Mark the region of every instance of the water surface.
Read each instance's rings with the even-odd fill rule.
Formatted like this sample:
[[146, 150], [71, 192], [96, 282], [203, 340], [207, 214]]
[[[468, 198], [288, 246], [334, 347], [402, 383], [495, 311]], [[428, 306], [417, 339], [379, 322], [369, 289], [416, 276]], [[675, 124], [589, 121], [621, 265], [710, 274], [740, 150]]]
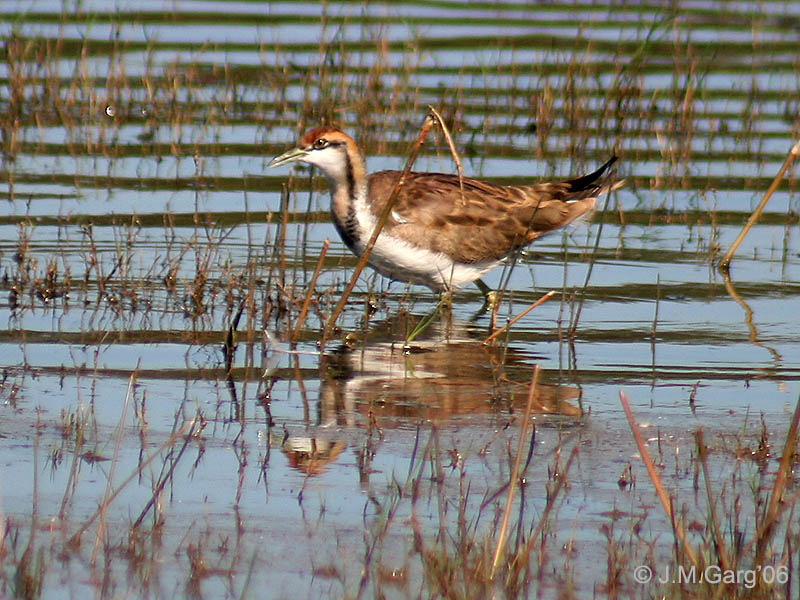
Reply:
[[[543, 512], [552, 475], [576, 447], [567, 491], [552, 518], [549, 559], [529, 584], [535, 593], [607, 591], [608, 525], [646, 517], [662, 561], [671, 557], [671, 533], [640, 462], [618, 399], [624, 389], [665, 468], [667, 483], [697, 520], [705, 514], [690, 474], [696, 428], [705, 427], [720, 487], [730, 473], [758, 468], [733, 452], [769, 428], [775, 462], [800, 390], [798, 197], [795, 170], [790, 171], [736, 255], [727, 283], [715, 266], [776, 174], [798, 132], [797, 4], [688, 2], [673, 10], [599, 3], [555, 5], [417, 2], [390, 5], [220, 2], [80, 3], [78, 12], [62, 11], [62, 2], [4, 3], [0, 231], [1, 400], [2, 510], [15, 541], [3, 575], [6, 587], [29, 539], [45, 558], [43, 596], [112, 594], [240, 596], [357, 595], [363, 572], [369, 575], [362, 594], [429, 595], [410, 526], [417, 519], [428, 541], [453, 527], [462, 501], [478, 536], [492, 536], [506, 485], [534, 364], [542, 370], [535, 406], [536, 446], [526, 478], [521, 528], [533, 531]], [[401, 168], [430, 103], [445, 116], [468, 175], [505, 183], [578, 174], [617, 154], [626, 183], [590, 221], [543, 239], [520, 256], [513, 270], [497, 269], [485, 281], [508, 289], [499, 312], [500, 325], [551, 289], [558, 294], [518, 322], [493, 347], [482, 344], [491, 327], [476, 288], [462, 291], [446, 316], [407, 346], [406, 337], [438, 300], [427, 290], [363, 274], [333, 336], [320, 353], [321, 332], [356, 264], [330, 223], [326, 185], [306, 169], [266, 170], [268, 161], [321, 121], [335, 122], [361, 141], [371, 169]], [[99, 560], [92, 560], [96, 520], [76, 548], [65, 544], [116, 485], [140, 470], [109, 505]], [[416, 169], [455, 171], [443, 137], [433, 132]], [[308, 318], [290, 343], [324, 240], [331, 239]], [[634, 545], [620, 585], [638, 595], [651, 593], [631, 580], [630, 569], [651, 555]], [[424, 464], [420, 503], [392, 502]], [[241, 306], [236, 352], [229, 371], [222, 345]], [[638, 479], [632, 488], [617, 484], [629, 464]], [[574, 553], [566, 560], [555, 549], [574, 542]], [[160, 491], [157, 512], [146, 508], [155, 488]]]

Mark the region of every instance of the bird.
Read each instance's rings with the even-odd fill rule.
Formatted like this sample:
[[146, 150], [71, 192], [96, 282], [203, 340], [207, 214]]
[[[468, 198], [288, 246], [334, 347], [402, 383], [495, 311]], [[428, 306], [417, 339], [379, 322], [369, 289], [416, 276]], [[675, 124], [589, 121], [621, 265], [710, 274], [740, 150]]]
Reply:
[[[423, 285], [438, 293], [451, 293], [474, 281], [488, 300], [491, 290], [480, 278], [518, 251], [543, 235], [565, 226], [593, 210], [599, 197], [620, 187], [625, 181], [617, 181], [614, 165], [618, 157], [613, 156], [593, 173], [562, 181], [507, 186], [453, 174], [409, 171], [368, 259], [369, 265], [387, 278]], [[338, 128], [324, 124], [305, 133], [297, 146], [273, 158], [267, 168], [300, 162], [315, 166], [323, 173], [329, 183], [333, 224], [345, 244], [357, 257], [361, 257], [397, 182], [401, 177], [402, 171], [386, 170], [368, 174], [364, 156], [355, 140]]]

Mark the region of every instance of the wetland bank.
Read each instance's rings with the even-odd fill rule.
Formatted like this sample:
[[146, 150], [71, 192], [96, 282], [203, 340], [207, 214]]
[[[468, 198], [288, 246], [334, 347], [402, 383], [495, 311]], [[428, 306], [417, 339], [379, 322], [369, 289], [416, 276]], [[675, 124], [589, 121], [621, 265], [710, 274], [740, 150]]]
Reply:
[[[718, 264], [800, 135], [800, 68], [797, 61], [800, 13], [795, 3], [686, 2], [653, 8], [605, 3], [523, 4], [447, 2], [355, 3], [149, 2], [145, 6], [4, 2], [0, 100], [2, 151], [0, 215], [0, 449], [0, 594], [23, 597], [488, 597], [714, 597], [787, 597], [798, 595], [794, 429], [800, 392], [798, 195], [796, 169], [790, 169], [723, 278]], [[474, 317], [483, 301], [476, 289], [456, 294], [451, 311], [417, 334], [419, 323], [438, 303], [430, 292], [363, 273], [326, 345], [317, 344], [356, 264], [330, 223], [326, 183], [306, 169], [274, 174], [266, 164], [322, 120], [339, 125], [360, 141], [372, 170], [402, 168], [430, 104], [440, 112], [452, 134], [466, 174], [506, 184], [577, 174], [617, 152], [626, 184], [587, 223], [541, 240], [486, 282], [505, 291], [494, 325], [501, 326], [552, 289], [556, 293], [489, 343], [492, 315]], [[433, 129], [415, 168], [455, 173], [447, 142]], [[754, 586], [746, 575], [727, 583], [662, 577], [684, 573], [760, 573]]]

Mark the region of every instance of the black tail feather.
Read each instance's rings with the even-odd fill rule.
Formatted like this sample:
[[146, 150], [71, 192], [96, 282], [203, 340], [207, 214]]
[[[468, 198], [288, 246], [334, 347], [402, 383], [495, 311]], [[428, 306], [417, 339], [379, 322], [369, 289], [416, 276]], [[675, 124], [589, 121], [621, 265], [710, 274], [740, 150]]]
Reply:
[[618, 156], [613, 156], [595, 171], [589, 174], [565, 182], [570, 186], [570, 192], [578, 192], [583, 191], [594, 186], [609, 168], [618, 160]]

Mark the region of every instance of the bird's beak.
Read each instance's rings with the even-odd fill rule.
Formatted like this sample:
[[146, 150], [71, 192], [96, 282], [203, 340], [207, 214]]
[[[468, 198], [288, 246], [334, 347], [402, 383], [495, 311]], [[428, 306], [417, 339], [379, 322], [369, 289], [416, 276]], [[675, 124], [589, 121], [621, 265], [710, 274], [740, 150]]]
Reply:
[[301, 147], [297, 147], [273, 158], [268, 165], [268, 168], [272, 168], [284, 165], [291, 162], [303, 160], [304, 157], [308, 154], [307, 150]]

